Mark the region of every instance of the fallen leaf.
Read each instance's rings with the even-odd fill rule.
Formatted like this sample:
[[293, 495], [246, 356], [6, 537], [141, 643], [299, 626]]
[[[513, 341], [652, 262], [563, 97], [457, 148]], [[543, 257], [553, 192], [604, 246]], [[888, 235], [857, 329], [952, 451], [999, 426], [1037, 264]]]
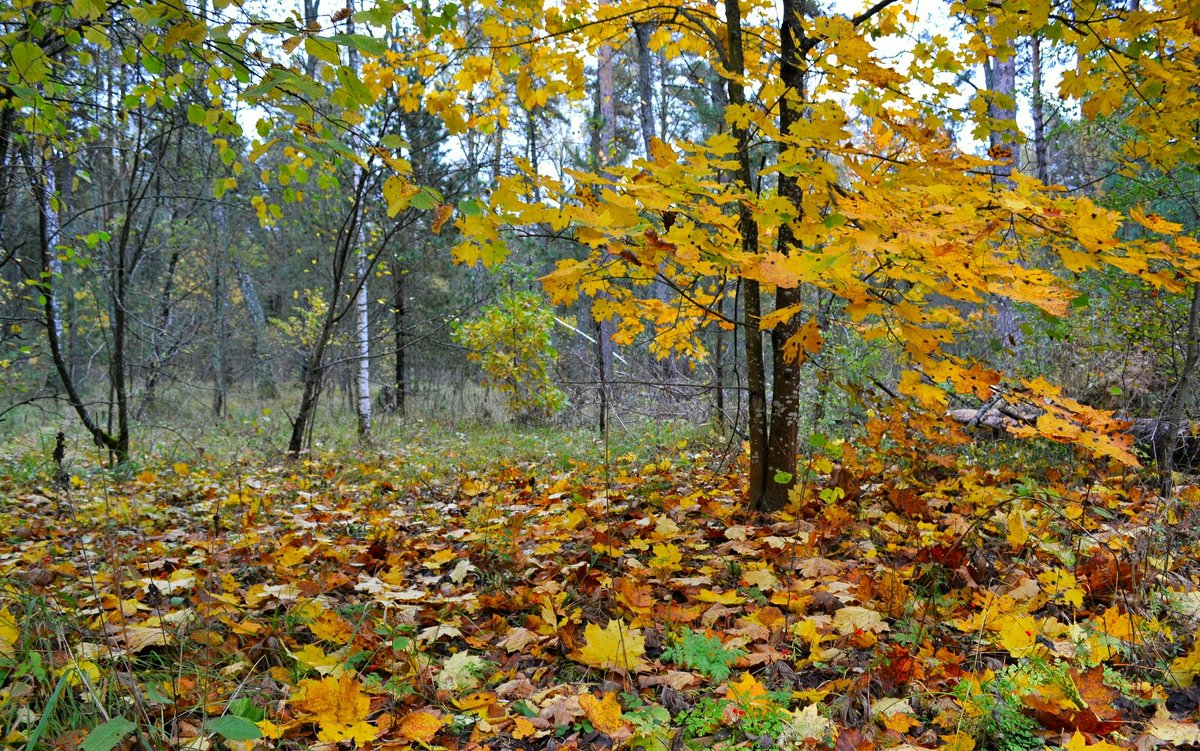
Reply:
[[14, 647], [20, 635], [17, 627], [15, 618], [6, 607], [0, 608], [0, 656], [11, 656], [14, 652]]
[[443, 720], [425, 711], [418, 711], [407, 714], [400, 723], [398, 730], [399, 735], [406, 740], [427, 744], [431, 743], [443, 726]]
[[564, 727], [570, 725], [585, 714], [578, 696], [571, 695], [559, 698], [542, 707], [539, 713], [539, 718], [547, 723], [549, 727]]
[[1144, 728], [1145, 732], [1162, 741], [1178, 745], [1200, 744], [1200, 724], [1193, 722], [1183, 722], [1172, 719], [1165, 706], [1160, 704], [1151, 722]]
[[471, 690], [481, 683], [485, 672], [490, 668], [490, 664], [484, 659], [465, 651], [454, 654], [446, 660], [436, 678], [436, 685], [441, 690], [451, 692], [462, 692]]
[[317, 723], [319, 727], [317, 739], [330, 742], [349, 740], [358, 743], [366, 743], [375, 739], [377, 729], [365, 720], [370, 711], [370, 700], [356, 679], [347, 673], [339, 677], [326, 677], [318, 680], [306, 679], [301, 681], [296, 692], [289, 702], [303, 721]]
[[578, 699], [580, 706], [588, 719], [596, 729], [607, 734], [611, 735], [623, 728], [626, 724], [622, 717], [622, 711], [614, 693], [608, 691], [601, 699], [597, 699], [590, 693], [581, 694]]
[[627, 626], [619, 619], [612, 619], [603, 630], [597, 624], [588, 624], [585, 630], [585, 645], [573, 655], [575, 660], [592, 667], [619, 672], [639, 672], [649, 669], [650, 665], [641, 658], [645, 652], [645, 641], [640, 629], [634, 629]]
[[639, 687], [646, 688], [668, 686], [678, 691], [684, 690], [700, 682], [700, 678], [692, 673], [683, 671], [669, 670], [664, 674], [639, 676], [638, 681]]
[[801, 709], [794, 710], [790, 715], [788, 721], [789, 729], [787, 735], [789, 739], [793, 738], [798, 741], [815, 741], [822, 742], [826, 739], [836, 737], [837, 730], [835, 725], [829, 718], [822, 715], [818, 704], [810, 704]]
[[847, 606], [837, 610], [833, 616], [833, 624], [840, 634], [845, 635], [853, 634], [858, 631], [879, 633], [889, 630], [889, 626], [885, 621], [882, 615], [876, 611], [857, 606]]

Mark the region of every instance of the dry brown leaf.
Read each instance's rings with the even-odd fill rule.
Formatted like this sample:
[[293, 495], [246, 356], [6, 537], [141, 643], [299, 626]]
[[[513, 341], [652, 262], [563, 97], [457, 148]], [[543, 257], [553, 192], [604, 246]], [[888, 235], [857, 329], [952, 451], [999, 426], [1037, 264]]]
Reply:
[[684, 671], [669, 670], [664, 674], [639, 676], [638, 683], [640, 688], [646, 688], [664, 686], [669, 686], [678, 691], [684, 690], [700, 683], [700, 677], [692, 673]]

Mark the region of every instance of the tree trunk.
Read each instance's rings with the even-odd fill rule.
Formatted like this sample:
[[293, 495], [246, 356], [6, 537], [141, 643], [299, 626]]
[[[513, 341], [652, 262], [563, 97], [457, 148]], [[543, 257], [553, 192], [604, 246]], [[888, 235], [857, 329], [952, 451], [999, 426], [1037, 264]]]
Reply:
[[[355, 300], [355, 331], [357, 352], [355, 362], [355, 386], [357, 431], [360, 442], [369, 443], [371, 435], [372, 406], [370, 390], [370, 343], [368, 289], [369, 263], [365, 240], [364, 208], [360, 201], [357, 208], [360, 213], [356, 219], [357, 227], [356, 238], [357, 242], [356, 263], [357, 289]], [[355, 46], [348, 45], [348, 65], [355, 75], [359, 74], [359, 55]], [[356, 31], [353, 19], [354, 7], [353, 0], [347, 0], [347, 9], [350, 13], [347, 23], [347, 33], [352, 34]], [[355, 184], [362, 183], [361, 168], [355, 165]]]
[[[758, 280], [743, 279], [740, 294], [743, 312], [742, 324], [745, 330], [744, 345], [747, 371], [749, 466], [747, 501], [753, 507], [759, 507], [767, 493], [767, 446], [768, 432], [764, 356], [760, 331], [761, 309], [761, 295]], [[730, 75], [727, 84], [729, 105], [738, 107], [746, 104], [744, 87], [741, 82], [745, 65], [739, 0], [725, 0], [728, 40], [728, 70]], [[751, 190], [753, 170], [751, 164], [749, 133], [745, 125], [733, 125], [731, 131], [737, 143], [737, 178], [746, 192]], [[743, 250], [747, 255], [758, 254], [758, 228], [749, 200], [743, 200], [739, 207], [738, 225]]]
[[[611, 162], [616, 145], [616, 131], [613, 66], [614, 48], [606, 43], [600, 47], [597, 54], [597, 75], [599, 128], [596, 146], [596, 156], [602, 174], [607, 174], [606, 168]], [[604, 434], [608, 428], [611, 374], [613, 357], [613, 324], [610, 317], [596, 317], [593, 311], [593, 321], [595, 332], [599, 403], [598, 430]], [[608, 295], [603, 292], [596, 295], [597, 300], [608, 299]], [[601, 7], [609, 4], [608, 0], [601, 0]]]
[[325, 369], [325, 357], [333, 331], [338, 323], [349, 311], [349, 306], [341, 304], [351, 270], [351, 255], [357, 257], [355, 250], [360, 238], [358, 224], [363, 209], [366, 175], [365, 171], [358, 174], [359, 180], [354, 189], [354, 200], [347, 220], [339, 233], [333, 256], [331, 273], [332, 285], [326, 300], [328, 304], [316, 339], [313, 343], [304, 366], [304, 380], [300, 403], [293, 421], [287, 452], [294, 457], [302, 453], [307, 445], [316, 403], [320, 391]]
[[370, 441], [371, 432], [370, 355], [369, 318], [368, 293], [368, 259], [360, 222], [359, 229], [359, 247], [357, 253], [356, 274], [358, 278], [358, 289], [355, 300], [356, 320], [355, 330], [357, 347], [355, 388], [357, 428], [359, 440], [364, 443]]
[[151, 361], [146, 378], [143, 397], [138, 413], [139, 417], [156, 406], [157, 386], [164, 365], [174, 348], [168, 341], [172, 322], [174, 308], [172, 299], [174, 279], [181, 253], [178, 249], [173, 251], [169, 259], [166, 275], [159, 298], [159, 312], [157, 324], [152, 334], [152, 348]]
[[1173, 488], [1173, 478], [1174, 460], [1187, 404], [1192, 394], [1194, 374], [1200, 356], [1200, 284], [1193, 284], [1185, 347], [1185, 360], [1179, 378], [1166, 403], [1164, 411], [1168, 420], [1168, 429], [1162, 439], [1156, 442], [1156, 457], [1159, 469], [1161, 490], [1164, 495], [1169, 495]]
[[1042, 82], [1041, 49], [1040, 38], [1036, 35], [1031, 38], [1031, 62], [1032, 92], [1031, 101], [1035, 162], [1035, 174], [1040, 182], [1049, 183], [1049, 170], [1045, 129], [1045, 102], [1042, 91]]
[[[303, 19], [306, 29], [317, 29], [319, 23], [318, 19], [320, 0], [302, 0], [302, 5]], [[318, 59], [313, 55], [307, 54], [305, 60], [305, 72], [308, 77], [313, 78], [316, 73]]]
[[[992, 168], [993, 181], [999, 188], [1007, 190], [1013, 188], [1012, 174], [1017, 156], [1018, 140], [1013, 123], [1015, 119], [1016, 73], [1016, 57], [1010, 52], [1005, 58], [991, 57], [985, 68], [985, 81], [990, 94], [988, 113], [990, 119], [1007, 121], [1003, 128], [992, 125], [989, 133], [990, 157], [999, 163]], [[995, 335], [1013, 362], [1017, 361], [1022, 338], [1019, 322], [1013, 302], [1005, 297], [997, 297], [995, 301]], [[996, 100], [999, 95], [1007, 100], [1004, 104]], [[997, 20], [992, 16], [992, 25]]]
[[213, 353], [213, 391], [211, 405], [211, 410], [214, 417], [220, 418], [225, 416], [227, 407], [226, 401], [228, 386], [228, 303], [229, 294], [226, 278], [225, 259], [228, 249], [229, 230], [223, 207], [218, 203], [215, 209], [215, 219], [218, 226], [218, 241], [213, 260], [213, 277], [214, 291], [213, 308], [215, 328], [215, 337]]
[[647, 22], [635, 22], [634, 27], [637, 46], [638, 70], [639, 117], [645, 154], [649, 159], [651, 151], [651, 142], [655, 135], [655, 125], [653, 103], [653, 54], [648, 46], [652, 30], [651, 24]]
[[[713, 358], [714, 364], [714, 415], [716, 423], [723, 432], [726, 422], [725, 405], [725, 370], [724, 363], [726, 346], [725, 341], [727, 333], [723, 328], [718, 327], [715, 333], [714, 352]], [[723, 295], [718, 301], [718, 313], [724, 316], [725, 301]]]
[[270, 360], [268, 359], [265, 346], [267, 327], [267, 318], [260, 301], [254, 281], [235, 256], [233, 266], [250, 324], [249, 331], [250, 335], [257, 393], [261, 398], [275, 398], [278, 393]]
[[[764, 510], [778, 510], [788, 503], [789, 491], [796, 481], [796, 463], [799, 452], [798, 437], [800, 367], [786, 358], [784, 344], [799, 328], [801, 321], [797, 315], [787, 322], [777, 325], [771, 330], [772, 352], [772, 390], [765, 490], [757, 505]], [[807, 52], [805, 35], [800, 22], [804, 6], [800, 0], [785, 0], [782, 8], [780, 77], [786, 91], [779, 97], [779, 129], [786, 138], [799, 119], [799, 108], [806, 95], [803, 57]], [[780, 174], [778, 181], [778, 194], [799, 212], [803, 202], [803, 189], [794, 174]], [[785, 223], [779, 228], [777, 246], [779, 252], [790, 255], [801, 251], [789, 225]], [[776, 308], [780, 309], [802, 303], [802, 289], [798, 287], [778, 288], [776, 294]], [[788, 146], [780, 144], [781, 155]]]
[[303, 452], [307, 444], [309, 430], [324, 375], [325, 363], [325, 354], [335, 325], [338, 319], [336, 302], [340, 298], [343, 278], [343, 274], [335, 274], [333, 281], [333, 291], [329, 298], [335, 302], [327, 307], [317, 338], [308, 354], [304, 369], [304, 379], [300, 403], [296, 415], [292, 420], [292, 429], [287, 451], [290, 456], [297, 456]]
[[56, 285], [61, 276], [61, 265], [56, 248], [60, 234], [60, 207], [57, 202], [55, 179], [51, 168], [43, 156], [41, 165], [36, 165], [34, 159], [29, 158], [26, 164], [38, 210], [39, 242], [39, 273], [38, 286], [51, 357], [70, 404], [95, 443], [110, 452], [118, 463], [126, 463], [129, 457], [129, 442], [127, 431], [123, 436], [115, 435], [101, 427], [85, 403], [72, 376], [62, 348], [63, 327]]
[[393, 259], [391, 273], [393, 284], [393, 331], [395, 355], [395, 364], [391, 410], [403, 417], [405, 414], [407, 393], [405, 351], [407, 345], [405, 327], [406, 305], [404, 283], [404, 270], [398, 260]]

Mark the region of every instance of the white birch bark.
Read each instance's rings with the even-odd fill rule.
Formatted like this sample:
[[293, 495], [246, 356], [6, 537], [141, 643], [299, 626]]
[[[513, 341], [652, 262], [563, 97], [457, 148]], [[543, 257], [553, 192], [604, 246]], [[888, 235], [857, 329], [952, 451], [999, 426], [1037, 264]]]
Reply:
[[[355, 224], [356, 240], [358, 246], [356, 263], [357, 291], [355, 302], [355, 335], [356, 339], [355, 378], [356, 412], [359, 440], [369, 440], [371, 431], [372, 411], [370, 387], [370, 345], [368, 291], [368, 271], [370, 267], [365, 240], [364, 223], [364, 213], [361, 198], [356, 204], [354, 210], [358, 212]], [[360, 63], [357, 51], [351, 44], [348, 48], [349, 65], [355, 75], [359, 74]], [[347, 6], [351, 13], [347, 25], [347, 33], [354, 34], [353, 14], [354, 10], [353, 0], [348, 0]], [[362, 168], [356, 165], [353, 172], [356, 187], [362, 183]]]

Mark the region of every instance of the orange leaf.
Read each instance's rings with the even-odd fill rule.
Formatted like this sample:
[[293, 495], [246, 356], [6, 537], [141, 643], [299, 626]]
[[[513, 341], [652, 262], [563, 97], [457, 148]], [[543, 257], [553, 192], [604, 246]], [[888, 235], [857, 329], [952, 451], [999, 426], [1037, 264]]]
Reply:
[[807, 361], [809, 355], [816, 354], [821, 350], [823, 343], [823, 338], [817, 318], [813, 316], [794, 334], [784, 343], [784, 355], [787, 361], [795, 365], [800, 365]]
[[427, 712], [418, 711], [409, 714], [402, 720], [398, 732], [404, 739], [427, 744], [432, 742], [443, 725], [442, 720]]
[[514, 739], [521, 740], [533, 736], [538, 732], [536, 727], [526, 718], [522, 716], [516, 716], [514, 719], [514, 725], [511, 732]]
[[453, 213], [453, 206], [449, 204], [439, 204], [435, 209], [434, 218], [431, 227], [431, 232], [436, 235], [439, 235], [444, 226], [451, 217]]
[[614, 693], [610, 692], [604, 694], [603, 699], [597, 699], [590, 693], [580, 694], [579, 703], [588, 719], [596, 729], [607, 734], [612, 735], [623, 727], [625, 723], [622, 717], [622, 711]]
[[742, 710], [752, 706], [772, 702], [765, 687], [756, 679], [750, 673], [746, 672], [735, 682], [728, 684], [729, 696]]
[[341, 645], [347, 644], [353, 636], [354, 627], [334, 611], [326, 610], [312, 623], [308, 627], [317, 638]]

